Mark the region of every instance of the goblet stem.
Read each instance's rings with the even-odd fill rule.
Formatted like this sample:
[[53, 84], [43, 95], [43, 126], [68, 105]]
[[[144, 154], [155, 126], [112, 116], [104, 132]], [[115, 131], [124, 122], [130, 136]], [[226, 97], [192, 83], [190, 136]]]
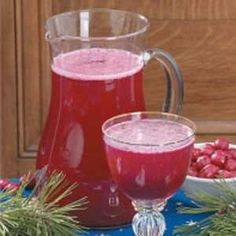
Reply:
[[163, 235], [166, 228], [165, 220], [163, 215], [159, 212], [164, 208], [165, 204], [165, 201], [160, 203], [147, 202], [143, 201], [132, 201], [133, 205], [136, 211], [137, 210], [138, 211], [133, 218], [132, 224], [133, 230], [136, 236], [161, 236]]

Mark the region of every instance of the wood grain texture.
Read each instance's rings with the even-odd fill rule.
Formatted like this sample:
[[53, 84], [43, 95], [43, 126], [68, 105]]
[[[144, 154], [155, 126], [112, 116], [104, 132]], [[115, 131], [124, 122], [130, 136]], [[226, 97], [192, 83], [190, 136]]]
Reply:
[[[36, 155], [37, 146], [44, 123], [48, 108], [50, 93], [49, 52], [46, 40], [45, 39], [45, 27], [44, 27], [46, 19], [50, 14], [50, 1], [44, 1], [42, 2], [38, 1], [20, 0], [16, 2], [16, 22], [18, 31], [16, 32], [17, 46], [18, 49], [17, 54], [18, 78], [18, 97], [19, 107], [18, 111], [19, 123], [19, 157], [24, 158], [35, 157]], [[30, 14], [23, 14], [27, 12]]]
[[[150, 37], [150, 46], [163, 48], [171, 53], [176, 59], [181, 68], [184, 77], [185, 85], [185, 92], [184, 115], [188, 116], [193, 119], [199, 120], [231, 120], [236, 118], [236, 95], [235, 90], [236, 76], [236, 68], [234, 64], [236, 60], [236, 49], [235, 44], [236, 40], [235, 21], [223, 22], [205, 21], [196, 22], [188, 21], [152, 21]], [[151, 82], [156, 77], [161, 77], [160, 71], [154, 66], [146, 73]], [[153, 101], [156, 96], [153, 91], [153, 86], [148, 86], [147, 91], [150, 100], [149, 108], [154, 109]], [[158, 83], [155, 87], [161, 89], [162, 85]]]
[[54, 13], [58, 13], [74, 9], [91, 8], [101, 8], [106, 7], [134, 11], [147, 16], [151, 18], [162, 20], [174, 19], [187, 20], [222, 20], [235, 19], [236, 1], [228, 0], [149, 0], [141, 1], [137, 2], [136, 0], [98, 0], [55, 0], [53, 2], [53, 7]]
[[15, 38], [14, 9], [14, 0], [10, 0], [8, 1], [1, 1], [1, 13], [0, 17], [1, 25], [1, 39], [0, 43], [1, 47], [1, 79], [0, 81], [1, 85], [1, 89], [0, 94], [2, 103], [1, 104], [1, 120], [0, 120], [2, 128], [1, 133], [2, 131], [2, 148], [0, 151], [0, 176], [15, 176], [18, 168], [16, 159], [17, 155], [17, 112], [16, 89], [17, 86], [16, 81], [16, 72], [15, 49]]
[[[151, 24], [148, 34], [148, 46], [162, 48], [173, 54], [181, 68], [185, 83], [185, 100], [183, 114], [194, 120], [198, 127], [198, 141], [205, 141], [212, 140], [218, 136], [226, 136], [236, 143], [236, 69], [234, 65], [236, 61], [236, 0], [147, 0], [143, 1], [129, 0], [5, 0], [1, 2], [1, 21], [2, 25], [1, 36], [1, 53], [0, 70], [1, 74], [0, 87], [0, 114], [1, 118], [0, 133], [0, 141], [3, 136], [0, 146], [0, 175], [16, 176], [23, 173], [28, 169], [33, 169], [34, 165], [38, 142], [45, 122], [50, 96], [50, 59], [48, 46], [44, 38], [45, 31], [44, 26], [48, 17], [61, 12], [86, 8], [106, 7], [134, 11], [144, 15], [150, 19]], [[153, 59], [145, 68], [145, 95], [148, 110], [160, 110], [165, 91], [165, 85], [161, 68]]]
[[51, 88], [51, 84], [50, 63], [50, 56], [49, 47], [45, 39], [45, 26], [47, 18], [52, 15], [52, 0], [45, 0], [40, 2], [39, 9], [39, 16], [40, 24], [39, 28], [40, 44], [40, 71], [41, 73], [40, 78], [41, 86], [40, 84], [41, 100], [41, 104], [40, 125], [40, 130], [42, 130], [44, 125], [48, 110]]
[[20, 123], [23, 123], [23, 128], [19, 129], [19, 132], [25, 132], [20, 136], [22, 137], [20, 145], [23, 151], [37, 142], [40, 132], [40, 113], [41, 115], [40, 98], [41, 93], [40, 86], [41, 77], [40, 62], [40, 49], [39, 24], [38, 1], [31, 1], [30, 5], [28, 0], [17, 1], [18, 16], [16, 20], [19, 31], [17, 32], [18, 52], [18, 59], [17, 63], [18, 69], [18, 81], [23, 85], [18, 87], [19, 91], [18, 101], [22, 103], [19, 112]]
[[[3, 149], [3, 132], [2, 128], [3, 116], [3, 110], [2, 105], [3, 101], [2, 96], [2, 83], [3, 79], [2, 64], [2, 47], [3, 47], [2, 43], [0, 43], [0, 171], [2, 168], [2, 161]], [[3, 32], [2, 30], [3, 26], [1, 15], [2, 17], [2, 13], [3, 5], [1, 1], [0, 4], [0, 42], [3, 42], [2, 41], [2, 36]]]

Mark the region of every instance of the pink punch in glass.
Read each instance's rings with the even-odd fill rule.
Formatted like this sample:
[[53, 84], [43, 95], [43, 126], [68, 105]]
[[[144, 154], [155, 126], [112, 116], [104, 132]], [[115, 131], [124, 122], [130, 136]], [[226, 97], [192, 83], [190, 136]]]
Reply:
[[41, 170], [47, 167], [49, 171], [55, 170], [61, 170], [66, 174], [66, 178], [72, 182], [78, 182], [79, 186], [67, 200], [69, 202], [84, 196], [88, 197], [89, 202], [87, 211], [79, 211], [74, 213], [79, 219], [83, 225], [91, 227], [110, 227], [129, 223], [134, 213], [129, 199], [119, 191], [116, 185], [111, 179], [111, 175], [106, 160], [102, 137], [101, 125], [108, 118], [122, 113], [145, 110], [143, 90], [143, 67], [152, 58], [156, 59], [163, 67], [167, 84], [166, 95], [163, 110], [176, 113], [181, 110], [183, 98], [183, 83], [180, 72], [173, 58], [167, 53], [160, 49], [146, 49], [144, 44], [149, 23], [145, 17], [135, 13], [108, 9], [89, 9], [64, 13], [51, 17], [47, 22], [47, 32], [46, 37], [50, 45], [52, 60], [52, 84], [50, 108], [40, 143], [37, 159], [37, 169]]
[[133, 228], [135, 235], [156, 236], [163, 236], [165, 229], [165, 221], [160, 211], [164, 208], [166, 200], [172, 196], [182, 184], [186, 176], [191, 157], [191, 150], [193, 146], [194, 140], [195, 125], [189, 120], [183, 117], [166, 113], [148, 112], [138, 112], [134, 113], [129, 113], [113, 117], [104, 123], [103, 128], [104, 138], [108, 163], [114, 180], [118, 186], [132, 201], [134, 207], [138, 212], [133, 219]]

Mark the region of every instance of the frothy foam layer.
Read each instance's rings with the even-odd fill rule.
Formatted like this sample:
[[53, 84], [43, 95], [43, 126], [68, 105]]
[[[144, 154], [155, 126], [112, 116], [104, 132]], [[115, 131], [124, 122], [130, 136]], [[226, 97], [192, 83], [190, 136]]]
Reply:
[[138, 72], [143, 66], [143, 62], [142, 57], [127, 51], [116, 49], [91, 48], [89, 49], [82, 49], [58, 55], [53, 61], [52, 70], [56, 73], [61, 75], [72, 79], [89, 80], [98, 80], [117, 79], [127, 77]]
[[145, 152], [166, 151], [173, 150], [179, 147], [182, 147], [193, 142], [193, 131], [189, 127], [179, 123], [173, 121], [169, 121], [160, 119], [142, 119], [144, 120], [129, 121], [123, 122], [112, 126], [107, 129], [106, 132], [112, 139], [106, 137], [105, 140], [107, 143], [117, 148], [128, 150], [136, 152]]

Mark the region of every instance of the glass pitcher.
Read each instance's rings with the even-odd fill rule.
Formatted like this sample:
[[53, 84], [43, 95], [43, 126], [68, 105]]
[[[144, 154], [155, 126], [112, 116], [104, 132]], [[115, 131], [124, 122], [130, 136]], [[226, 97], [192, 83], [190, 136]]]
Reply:
[[181, 111], [183, 100], [183, 83], [180, 71], [173, 58], [166, 52], [160, 49], [147, 49], [145, 45], [146, 32], [149, 26], [148, 19], [141, 15], [131, 12], [108, 9], [90, 9], [63, 13], [49, 18], [46, 25], [47, 30], [46, 37], [50, 46], [52, 59], [51, 67], [52, 75], [52, 84], [50, 108], [41, 140], [37, 158], [37, 169], [43, 169], [46, 165], [49, 171], [56, 169], [64, 172], [68, 180], [72, 182], [78, 182], [79, 186], [66, 201], [72, 201], [84, 196], [88, 197], [89, 203], [85, 211], [79, 211], [74, 213], [79, 219], [83, 225], [91, 227], [112, 227], [129, 223], [133, 215], [133, 210], [129, 200], [119, 192], [116, 185], [112, 182], [105, 156], [101, 127], [102, 123], [110, 117], [122, 113], [145, 110], [143, 90], [143, 67], [153, 58], [157, 60], [164, 69], [166, 82], [166, 94], [163, 105], [163, 111], [177, 113]]

